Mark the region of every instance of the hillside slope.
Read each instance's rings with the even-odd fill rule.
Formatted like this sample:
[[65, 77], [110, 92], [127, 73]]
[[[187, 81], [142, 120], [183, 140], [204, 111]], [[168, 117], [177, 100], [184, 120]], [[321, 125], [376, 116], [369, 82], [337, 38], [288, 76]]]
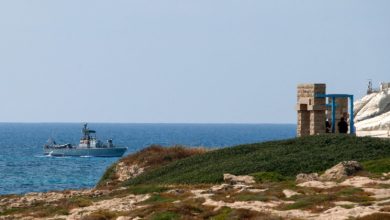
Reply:
[[223, 181], [222, 177], [224, 173], [231, 173], [237, 175], [244, 175], [262, 171], [271, 172], [276, 172], [286, 176], [293, 176], [302, 172], [306, 173], [323, 171], [328, 168], [341, 161], [351, 160], [364, 161], [383, 158], [390, 157], [390, 140], [386, 140], [367, 137], [358, 137], [339, 135], [324, 135], [322, 136], [312, 136], [281, 141], [277, 141], [239, 146], [212, 151], [201, 155], [197, 155], [170, 163], [165, 166], [144, 173], [134, 178], [127, 181], [124, 185], [149, 184], [186, 184], [209, 183], [217, 183]]
[[201, 154], [205, 153], [207, 150], [203, 148], [186, 148], [182, 146], [164, 147], [157, 145], [152, 145], [140, 151], [122, 158], [117, 162], [110, 166], [105, 172], [97, 184], [97, 188], [114, 188], [121, 184], [125, 180], [136, 177], [146, 171], [160, 167], [165, 165], [173, 161], [183, 159], [194, 155]]

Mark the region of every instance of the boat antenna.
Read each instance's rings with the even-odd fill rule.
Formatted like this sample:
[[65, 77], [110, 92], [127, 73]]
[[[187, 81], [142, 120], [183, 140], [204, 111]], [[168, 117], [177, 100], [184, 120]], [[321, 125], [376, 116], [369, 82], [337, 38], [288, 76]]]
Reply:
[[83, 135], [82, 139], [85, 140], [86, 139], [87, 131], [87, 123], [84, 123], [82, 131], [82, 135]]

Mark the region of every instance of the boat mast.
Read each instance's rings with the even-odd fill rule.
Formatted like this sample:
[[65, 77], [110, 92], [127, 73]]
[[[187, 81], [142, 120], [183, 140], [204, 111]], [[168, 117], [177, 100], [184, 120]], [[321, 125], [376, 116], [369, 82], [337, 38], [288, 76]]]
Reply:
[[83, 140], [89, 140], [90, 139], [89, 130], [87, 126], [89, 124], [85, 123], [83, 129], [82, 130], [83, 136]]

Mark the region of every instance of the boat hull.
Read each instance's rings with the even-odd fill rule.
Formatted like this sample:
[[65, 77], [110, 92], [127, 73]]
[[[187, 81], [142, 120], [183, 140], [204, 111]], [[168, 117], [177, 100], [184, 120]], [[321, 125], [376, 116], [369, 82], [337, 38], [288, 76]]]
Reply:
[[84, 156], [99, 157], [119, 157], [123, 156], [123, 155], [127, 149], [128, 148], [118, 148], [114, 147], [116, 148], [74, 148], [68, 149], [70, 148], [58, 149], [48, 148], [44, 149], [44, 153], [45, 155], [58, 156], [71, 156], [80, 157]]

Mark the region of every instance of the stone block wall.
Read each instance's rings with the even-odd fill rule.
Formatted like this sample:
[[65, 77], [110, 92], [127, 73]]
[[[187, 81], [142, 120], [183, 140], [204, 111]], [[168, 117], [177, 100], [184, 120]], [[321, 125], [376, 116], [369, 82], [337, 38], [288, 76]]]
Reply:
[[315, 96], [318, 94], [326, 94], [326, 84], [299, 84], [297, 88], [297, 110], [298, 114], [297, 131], [297, 137], [303, 136], [319, 134], [325, 133], [326, 107], [326, 98], [319, 98]]

